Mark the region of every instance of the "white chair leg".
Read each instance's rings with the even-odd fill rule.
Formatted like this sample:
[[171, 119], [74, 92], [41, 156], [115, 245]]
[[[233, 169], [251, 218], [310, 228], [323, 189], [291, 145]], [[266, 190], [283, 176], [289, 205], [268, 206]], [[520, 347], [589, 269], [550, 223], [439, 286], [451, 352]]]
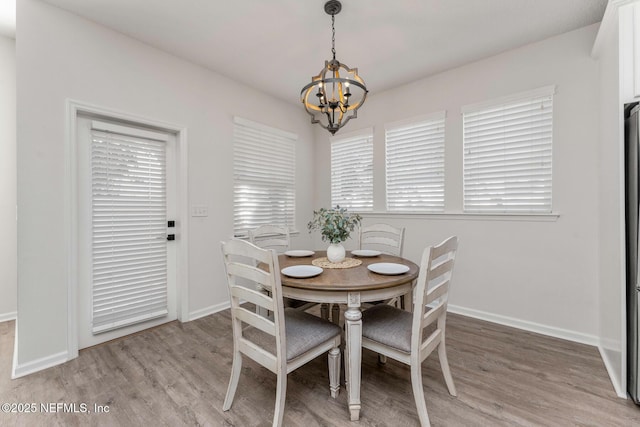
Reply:
[[438, 354], [441, 368], [449, 393], [453, 396], [457, 396], [457, 393], [449, 367], [444, 338], [443, 338], [438, 347]]
[[323, 319], [328, 320], [329, 318], [329, 304], [327, 303], [322, 303], [320, 306], [320, 317]]
[[333, 304], [331, 310], [332, 319], [332, 323], [339, 325], [340, 313], [340, 305], [338, 304]]
[[422, 381], [421, 368], [421, 364], [411, 364], [411, 383], [417, 410], [421, 426], [424, 427], [430, 426], [430, 423], [427, 411], [424, 394]]
[[223, 406], [223, 411], [227, 411], [231, 408], [239, 380], [242, 364], [242, 357], [239, 351], [234, 350], [234, 353], [232, 365], [232, 370], [227, 392]]
[[281, 427], [283, 422], [284, 409], [286, 397], [287, 377], [287, 373], [281, 373], [277, 375], [276, 399], [274, 416], [273, 423], [273, 427]]
[[330, 391], [331, 397], [335, 399], [339, 393], [340, 383], [340, 367], [341, 363], [340, 356], [340, 347], [335, 347], [329, 351], [328, 358], [328, 363], [330, 386]]

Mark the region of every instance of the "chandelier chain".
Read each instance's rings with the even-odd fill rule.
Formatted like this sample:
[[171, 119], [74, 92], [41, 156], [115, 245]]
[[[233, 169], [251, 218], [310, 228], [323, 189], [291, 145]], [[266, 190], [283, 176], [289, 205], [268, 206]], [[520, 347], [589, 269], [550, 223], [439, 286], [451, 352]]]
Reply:
[[331, 15], [332, 19], [332, 49], [331, 49], [333, 56], [334, 61], [336, 57], [335, 44], [335, 14], [333, 14]]

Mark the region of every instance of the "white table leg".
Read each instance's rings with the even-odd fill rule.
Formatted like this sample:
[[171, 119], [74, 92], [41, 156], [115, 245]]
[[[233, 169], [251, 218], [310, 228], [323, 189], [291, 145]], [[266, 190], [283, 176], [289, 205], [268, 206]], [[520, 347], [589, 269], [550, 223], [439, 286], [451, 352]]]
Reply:
[[346, 354], [345, 367], [346, 371], [345, 376], [348, 395], [348, 401], [351, 421], [358, 421], [361, 407], [360, 395], [361, 381], [361, 361], [362, 321], [362, 314], [360, 308], [360, 293], [348, 293], [348, 308], [344, 315], [346, 327]]
[[[414, 298], [413, 294], [415, 290], [415, 286], [413, 286], [411, 290], [406, 294], [404, 296], [404, 310], [409, 312], [413, 312], [413, 302]], [[415, 285], [415, 281], [413, 281], [413, 285]]]

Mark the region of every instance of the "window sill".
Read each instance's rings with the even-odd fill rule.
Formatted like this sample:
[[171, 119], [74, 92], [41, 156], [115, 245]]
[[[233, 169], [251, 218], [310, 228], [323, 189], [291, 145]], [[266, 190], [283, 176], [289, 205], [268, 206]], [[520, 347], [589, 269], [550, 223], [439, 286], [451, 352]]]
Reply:
[[[241, 234], [234, 234], [233, 237], [234, 238], [238, 239], [247, 240], [249, 239], [248, 233], [245, 233]], [[291, 236], [297, 236], [300, 234], [299, 230], [295, 229], [297, 230], [291, 230], [289, 234]]]
[[484, 213], [473, 213], [451, 212], [438, 213], [416, 212], [358, 212], [362, 217], [369, 218], [394, 218], [417, 219], [451, 220], [478, 221], [518, 221], [541, 222], [555, 222], [560, 217], [560, 213], [556, 212], [540, 214], [525, 214], [503, 213], [494, 213], [490, 214]]

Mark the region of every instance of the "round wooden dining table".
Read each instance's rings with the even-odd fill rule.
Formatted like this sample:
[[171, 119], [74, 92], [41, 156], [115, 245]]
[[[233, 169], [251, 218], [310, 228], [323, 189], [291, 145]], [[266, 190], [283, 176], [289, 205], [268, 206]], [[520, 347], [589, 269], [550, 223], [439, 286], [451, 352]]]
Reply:
[[[361, 304], [367, 302], [385, 300], [404, 295], [410, 295], [414, 281], [418, 277], [419, 268], [415, 263], [400, 257], [383, 254], [371, 257], [358, 257], [348, 254], [347, 256], [361, 260], [363, 264], [348, 268], [324, 268], [322, 273], [314, 277], [304, 278], [289, 277], [281, 273], [283, 296], [303, 301], [333, 304], [346, 304], [347, 308], [344, 314], [346, 339], [345, 360], [345, 377], [351, 421], [359, 420], [361, 405], [360, 395], [361, 369], [362, 316]], [[326, 251], [316, 251], [314, 255], [307, 257], [291, 257], [283, 254], [278, 256], [281, 270], [287, 267], [297, 265], [312, 265], [313, 259], [326, 257]], [[367, 268], [373, 263], [391, 263], [407, 265], [409, 269], [406, 273], [390, 275], [374, 273]]]

